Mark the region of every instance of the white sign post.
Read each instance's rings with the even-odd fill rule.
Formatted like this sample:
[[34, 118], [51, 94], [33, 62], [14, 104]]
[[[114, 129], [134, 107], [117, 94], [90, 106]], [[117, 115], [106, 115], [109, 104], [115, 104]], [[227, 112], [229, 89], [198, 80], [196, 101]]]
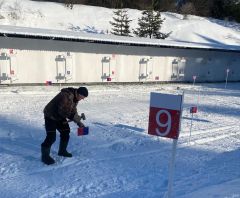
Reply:
[[193, 76], [193, 85], [194, 87], [195, 83], [197, 76]]
[[[82, 136], [82, 147], [83, 149], [84, 147], [84, 140], [83, 136], [86, 135], [90, 134], [89, 133], [89, 127], [79, 127], [77, 130], [77, 134], [78, 136]], [[82, 113], [81, 117], [83, 117], [84, 115], [84, 118], [81, 119], [85, 120], [85, 119], [85, 115]], [[82, 148], [82, 154], [84, 151]]]
[[191, 118], [190, 132], [189, 137], [188, 144], [190, 144], [191, 136], [192, 129], [193, 115], [195, 113], [197, 113], [197, 106], [194, 106], [190, 108]]
[[170, 138], [173, 139], [172, 152], [171, 160], [169, 164], [169, 168], [168, 189], [168, 198], [172, 198], [172, 191], [174, 172], [175, 162], [175, 158], [177, 145], [177, 141], [181, 127], [182, 106], [183, 102], [183, 95], [176, 95], [157, 93], [151, 93], [150, 102], [150, 108], [149, 121], [148, 134], [153, 135]]
[[225, 88], [227, 87], [228, 76], [230, 69], [226, 69], [226, 75]]

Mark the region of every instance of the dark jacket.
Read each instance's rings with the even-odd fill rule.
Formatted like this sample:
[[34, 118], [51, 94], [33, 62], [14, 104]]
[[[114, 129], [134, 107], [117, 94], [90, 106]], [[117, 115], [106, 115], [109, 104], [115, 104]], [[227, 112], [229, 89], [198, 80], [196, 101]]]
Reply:
[[80, 121], [80, 117], [77, 112], [77, 108], [78, 100], [76, 99], [77, 89], [70, 87], [68, 88], [63, 88], [60, 93], [55, 96], [46, 106], [44, 109], [44, 116], [51, 119], [59, 121], [64, 120], [67, 118], [74, 121], [76, 123]]

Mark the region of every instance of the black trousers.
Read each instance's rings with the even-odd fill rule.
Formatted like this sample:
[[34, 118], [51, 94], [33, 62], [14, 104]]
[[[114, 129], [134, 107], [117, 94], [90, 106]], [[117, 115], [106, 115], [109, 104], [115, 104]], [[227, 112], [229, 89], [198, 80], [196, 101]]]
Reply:
[[69, 137], [70, 129], [69, 125], [66, 119], [59, 121], [53, 120], [49, 118], [45, 117], [45, 121], [46, 137], [44, 141], [41, 145], [44, 147], [48, 147], [48, 148], [52, 146], [52, 145], [56, 140], [56, 131], [57, 129], [60, 133], [60, 140], [64, 142], [68, 142], [69, 141]]

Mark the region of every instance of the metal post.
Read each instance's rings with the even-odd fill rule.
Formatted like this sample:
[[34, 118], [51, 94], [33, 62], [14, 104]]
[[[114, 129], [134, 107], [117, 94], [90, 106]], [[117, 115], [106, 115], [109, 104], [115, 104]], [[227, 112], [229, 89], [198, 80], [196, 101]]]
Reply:
[[191, 113], [191, 119], [190, 132], [189, 137], [188, 144], [190, 144], [191, 137], [192, 127], [193, 117], [193, 113]]
[[195, 85], [196, 77], [198, 76], [193, 76], [193, 87]]
[[226, 74], [227, 72], [226, 76], [225, 89], [227, 87], [228, 75], [228, 74], [230, 70], [228, 68], [226, 71]]
[[83, 153], [84, 145], [84, 141], [83, 136], [85, 135], [82, 135], [82, 155]]
[[[176, 154], [177, 144], [178, 139], [174, 139], [173, 141], [172, 150], [172, 156], [169, 166], [169, 170], [168, 187], [168, 196], [166, 197], [171, 198], [172, 198], [172, 190], [174, 174], [175, 166], [175, 158]], [[179, 133], [181, 132], [181, 128], [182, 116], [183, 106], [184, 96], [184, 92], [183, 90], [181, 105], [180, 123], [179, 128]]]
[[108, 70], [109, 73], [108, 75], [110, 79], [111, 76], [111, 74], [110, 70], [111, 72], [110, 66], [111, 68], [110, 59], [109, 57], [109, 62], [108, 66], [109, 72]]
[[148, 78], [148, 58], [146, 61], [146, 75], [145, 82]]
[[176, 148], [177, 146], [177, 139], [175, 139], [173, 140], [172, 149], [172, 155], [171, 160], [169, 166], [169, 171], [168, 186], [168, 196], [166, 197], [171, 198], [172, 198], [172, 192], [173, 180], [175, 165]]
[[65, 62], [64, 67], [65, 67], [64, 70], [64, 83], [68, 82], [67, 81], [67, 64], [65, 56], [64, 59], [64, 64]]

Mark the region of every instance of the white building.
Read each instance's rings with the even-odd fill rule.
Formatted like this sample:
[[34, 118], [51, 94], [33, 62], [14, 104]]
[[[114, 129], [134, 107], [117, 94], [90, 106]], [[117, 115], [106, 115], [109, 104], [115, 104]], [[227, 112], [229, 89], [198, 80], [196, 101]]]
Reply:
[[161, 81], [178, 81], [193, 82], [193, 76], [196, 76], [196, 82], [209, 82], [224, 81], [227, 74], [229, 81], [240, 81], [240, 46], [232, 46], [219, 43], [211, 44], [178, 42], [162, 40], [122, 37], [110, 35], [86, 34], [74, 32], [41, 29], [6, 26], [0, 25], [0, 84], [40, 84], [48, 82], [57, 83], [89, 83], [112, 82], [133, 82], [146, 81], [150, 82]]

